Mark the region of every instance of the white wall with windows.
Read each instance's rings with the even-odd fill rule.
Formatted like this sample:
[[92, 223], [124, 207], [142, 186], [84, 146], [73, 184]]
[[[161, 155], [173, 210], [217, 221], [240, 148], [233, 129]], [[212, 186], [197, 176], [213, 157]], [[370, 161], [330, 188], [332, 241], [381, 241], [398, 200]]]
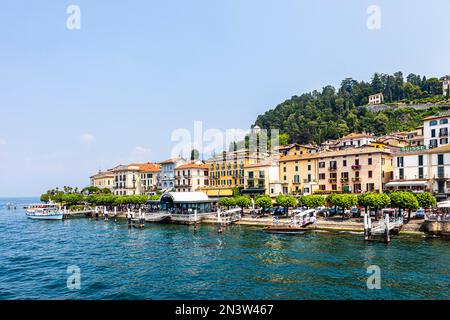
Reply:
[[443, 118], [430, 119], [424, 122], [424, 144], [429, 148], [436, 148], [445, 145], [449, 144], [449, 129], [450, 127], [449, 122], [450, 116]]

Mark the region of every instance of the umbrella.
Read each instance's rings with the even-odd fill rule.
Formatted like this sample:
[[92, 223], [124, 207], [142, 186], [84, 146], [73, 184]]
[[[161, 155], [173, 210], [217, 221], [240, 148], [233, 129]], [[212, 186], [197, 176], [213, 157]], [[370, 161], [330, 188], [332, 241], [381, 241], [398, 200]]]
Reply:
[[437, 207], [440, 208], [450, 208], [450, 201], [445, 201], [437, 203]]

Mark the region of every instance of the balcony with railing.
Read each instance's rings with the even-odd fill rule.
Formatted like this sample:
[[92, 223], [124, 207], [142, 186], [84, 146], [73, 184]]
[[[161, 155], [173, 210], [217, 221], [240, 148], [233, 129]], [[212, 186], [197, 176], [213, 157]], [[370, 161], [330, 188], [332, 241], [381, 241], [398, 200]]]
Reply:
[[329, 178], [329, 180], [327, 180], [331, 183], [336, 183], [337, 182], [337, 178]]
[[337, 170], [337, 166], [329, 166], [328, 169], [330, 171], [336, 171]]
[[355, 177], [351, 179], [353, 182], [359, 182], [362, 180], [358, 177]]
[[355, 164], [350, 167], [354, 170], [359, 170], [363, 167], [359, 164]]

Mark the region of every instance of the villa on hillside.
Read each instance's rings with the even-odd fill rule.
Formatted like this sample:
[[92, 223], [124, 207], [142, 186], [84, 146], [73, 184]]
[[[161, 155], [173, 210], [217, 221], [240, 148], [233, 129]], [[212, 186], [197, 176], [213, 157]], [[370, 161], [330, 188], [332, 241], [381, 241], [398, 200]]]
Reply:
[[375, 105], [380, 104], [384, 102], [384, 98], [383, 93], [376, 93], [378, 94], [370, 95], [369, 98], [369, 105]]

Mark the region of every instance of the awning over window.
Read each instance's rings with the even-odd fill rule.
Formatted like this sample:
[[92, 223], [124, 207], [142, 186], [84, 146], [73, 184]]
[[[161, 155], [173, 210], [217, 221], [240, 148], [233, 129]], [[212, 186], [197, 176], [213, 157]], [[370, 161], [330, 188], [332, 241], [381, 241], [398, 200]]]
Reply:
[[426, 181], [396, 181], [398, 182], [392, 181], [394, 182], [389, 182], [384, 186], [389, 187], [393, 187], [412, 186], [419, 186], [426, 187], [428, 186], [428, 182]]

